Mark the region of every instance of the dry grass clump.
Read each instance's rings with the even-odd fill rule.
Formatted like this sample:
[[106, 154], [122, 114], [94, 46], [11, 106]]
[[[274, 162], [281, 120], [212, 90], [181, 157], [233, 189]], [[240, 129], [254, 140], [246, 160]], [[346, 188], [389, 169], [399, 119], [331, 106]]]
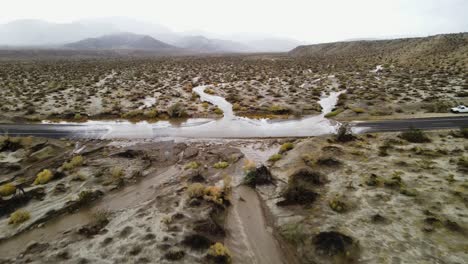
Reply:
[[37, 176], [33, 184], [36, 185], [42, 185], [47, 183], [52, 180], [53, 177], [53, 173], [49, 170], [48, 169], [44, 169], [44, 170], [37, 174]]
[[6, 197], [12, 195], [16, 193], [16, 186], [14, 184], [10, 183], [7, 183], [0, 186], [0, 197]]
[[12, 225], [16, 225], [24, 222], [30, 219], [30, 214], [28, 211], [22, 210], [18, 210], [14, 212], [10, 215], [10, 216], [8, 224]]

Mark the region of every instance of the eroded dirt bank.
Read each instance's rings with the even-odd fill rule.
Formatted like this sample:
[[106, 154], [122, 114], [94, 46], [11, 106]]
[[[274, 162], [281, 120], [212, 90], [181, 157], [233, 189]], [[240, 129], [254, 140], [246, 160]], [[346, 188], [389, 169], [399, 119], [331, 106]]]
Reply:
[[[220, 143], [198, 142], [185, 143], [167, 142], [131, 142], [82, 141], [78, 142], [33, 138], [2, 138], [2, 191], [0, 228], [1, 232], [0, 251], [3, 263], [41, 263], [45, 262], [94, 263], [167, 263], [176, 261], [180, 263], [245, 263], [246, 259], [254, 263], [288, 263], [283, 254], [275, 237], [263, 214], [261, 202], [254, 190], [240, 184], [244, 175], [244, 155], [238, 147], [254, 143]], [[47, 170], [54, 176], [41, 183], [37, 183], [37, 174]], [[14, 214], [19, 211], [28, 215], [16, 223], [11, 223]], [[17, 190], [7, 195], [4, 191], [6, 186], [15, 186]], [[269, 149], [275, 141], [265, 141], [260, 144]], [[49, 154], [39, 156], [36, 152]], [[21, 194], [22, 187], [26, 194]]]

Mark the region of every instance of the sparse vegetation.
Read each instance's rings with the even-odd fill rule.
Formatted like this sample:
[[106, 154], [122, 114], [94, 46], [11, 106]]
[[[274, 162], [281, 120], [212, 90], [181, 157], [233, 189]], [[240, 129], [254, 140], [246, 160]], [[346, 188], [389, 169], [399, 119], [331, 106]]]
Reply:
[[268, 160], [272, 162], [275, 162], [281, 159], [282, 158], [282, 154], [276, 153], [278, 154], [272, 154], [274, 155], [270, 156]]
[[193, 162], [189, 162], [189, 163], [185, 165], [185, 169], [197, 169], [201, 166], [200, 165], [198, 162], [194, 161]]
[[63, 169], [66, 170], [71, 170], [77, 167], [82, 165], [84, 160], [82, 156], [80, 155], [76, 156], [74, 156], [69, 162], [65, 162], [62, 166]]
[[282, 144], [280, 148], [279, 153], [280, 154], [284, 153], [294, 148], [294, 144], [291, 142], [287, 142], [283, 144]]
[[218, 162], [213, 165], [214, 168], [219, 169], [224, 169], [228, 167], [229, 165], [229, 163], [224, 161], [220, 161], [222, 162]]
[[209, 248], [208, 252], [208, 256], [210, 260], [211, 260], [215, 263], [219, 263], [228, 264], [232, 262], [232, 259], [230, 251], [221, 243], [217, 242]]
[[5, 197], [13, 195], [16, 193], [16, 186], [14, 184], [10, 183], [7, 183], [0, 186], [0, 197]]
[[36, 178], [33, 184], [36, 185], [42, 185], [47, 183], [52, 180], [53, 176], [53, 174], [50, 170], [46, 169], [44, 169], [44, 170], [37, 174]]
[[430, 138], [421, 130], [412, 128], [412, 129], [402, 132], [400, 135], [401, 138], [406, 140], [412, 143], [424, 143], [431, 142]]
[[11, 214], [9, 219], [8, 224], [13, 225], [17, 225], [22, 223], [30, 219], [30, 214], [28, 211], [22, 210], [17, 210]]

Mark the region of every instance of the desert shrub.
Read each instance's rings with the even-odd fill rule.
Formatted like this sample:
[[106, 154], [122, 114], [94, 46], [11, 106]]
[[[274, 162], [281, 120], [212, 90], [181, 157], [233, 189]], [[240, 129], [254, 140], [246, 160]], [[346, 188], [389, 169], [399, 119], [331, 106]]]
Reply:
[[186, 112], [184, 107], [181, 103], [177, 102], [169, 107], [167, 111], [168, 115], [172, 118], [178, 118], [186, 116]]
[[367, 111], [363, 108], [358, 107], [354, 108], [351, 108], [351, 110], [355, 112], [357, 114], [364, 113]]
[[430, 138], [421, 130], [412, 128], [408, 130], [401, 133], [400, 136], [403, 140], [404, 139], [409, 142], [414, 143], [426, 143], [431, 142]]
[[144, 112], [143, 110], [135, 110], [122, 114], [122, 117], [125, 118], [129, 119], [136, 118], [142, 116], [143, 116]]
[[215, 263], [225, 263], [227, 264], [232, 262], [232, 259], [230, 251], [221, 243], [217, 242], [209, 248], [208, 253], [208, 258], [211, 260]]
[[24, 222], [30, 219], [30, 214], [28, 211], [22, 210], [17, 210], [11, 214], [9, 219], [8, 224], [11, 224], [16, 225]]
[[222, 162], [218, 162], [213, 165], [214, 168], [219, 169], [224, 169], [228, 167], [229, 165], [229, 163], [224, 161], [220, 161]]
[[185, 255], [185, 252], [181, 250], [170, 250], [164, 254], [164, 258], [168, 259], [166, 260], [174, 261], [182, 259]]
[[10, 183], [7, 183], [0, 186], [0, 197], [4, 197], [12, 195], [16, 193], [16, 186], [14, 184]]
[[275, 162], [281, 159], [282, 158], [282, 154], [278, 154], [280, 153], [276, 154], [273, 154], [273, 155], [269, 157], [268, 161]]
[[220, 187], [214, 186], [209, 186], [204, 189], [204, 195], [203, 197], [205, 200], [214, 202], [218, 204], [223, 204], [224, 200], [224, 195], [223, 191]]
[[326, 114], [325, 117], [328, 118], [334, 117], [338, 115], [344, 111], [344, 109], [340, 108], [338, 109]]
[[202, 235], [198, 234], [190, 234], [186, 236], [185, 236], [183, 240], [182, 239], [182, 244], [196, 250], [205, 250], [209, 248], [213, 243], [210, 239]]
[[[351, 250], [349, 249], [353, 246], [354, 242], [352, 238], [348, 236], [335, 231], [331, 231], [327, 232], [322, 232], [315, 236], [312, 241], [316, 251], [318, 254], [326, 256], [345, 255], [349, 255]], [[348, 261], [343, 263], [349, 263]]]
[[241, 110], [241, 105], [238, 103], [234, 103], [232, 107], [233, 111], [237, 111]]
[[204, 193], [205, 187], [203, 184], [199, 183], [193, 183], [188, 187], [186, 192], [189, 197], [192, 198], [198, 198], [203, 197]]
[[69, 162], [65, 162], [62, 166], [63, 169], [66, 170], [71, 170], [77, 167], [82, 165], [84, 160], [82, 156], [80, 155], [76, 156], [74, 156]]
[[295, 245], [299, 245], [303, 243], [307, 238], [308, 237], [302, 225], [294, 223], [289, 223], [291, 224], [286, 224], [280, 228], [280, 233], [283, 238], [284, 238], [289, 242]]
[[291, 112], [292, 111], [288, 108], [284, 106], [278, 105], [272, 105], [269, 109], [269, 111], [275, 114], [287, 114]]
[[37, 174], [36, 178], [33, 184], [36, 185], [40, 185], [48, 183], [53, 178], [53, 174], [50, 170], [46, 169], [44, 169], [44, 170]]
[[347, 209], [347, 204], [339, 197], [335, 197], [329, 201], [329, 205], [332, 210], [339, 213], [345, 212]]
[[243, 168], [244, 172], [248, 172], [256, 169], [256, 163], [254, 161], [250, 160], [245, 160]]
[[192, 161], [185, 165], [185, 169], [197, 169], [201, 166], [200, 165], [198, 162], [194, 161]]
[[283, 153], [288, 151], [294, 148], [294, 144], [290, 142], [285, 142], [287, 143], [282, 144], [280, 148], [279, 153]]
[[148, 110], [144, 112], [145, 117], [152, 119], [157, 117], [158, 115], [158, 110], [156, 109], [150, 109], [152, 110]]
[[288, 182], [286, 189], [282, 192], [283, 200], [277, 203], [279, 206], [292, 205], [303, 205], [311, 203], [317, 198], [318, 194], [314, 191], [314, 187], [323, 184], [325, 181], [325, 177], [320, 173], [306, 169], [300, 169], [290, 176]]
[[213, 95], [215, 94], [215, 91], [214, 90], [210, 88], [207, 88], [203, 91], [208, 94]]
[[246, 174], [243, 180], [243, 184], [250, 186], [254, 188], [258, 185], [268, 184], [273, 182], [273, 178], [270, 172], [266, 166], [263, 165], [259, 167], [251, 170], [246, 171]]
[[336, 140], [339, 142], [348, 142], [353, 140], [357, 138], [353, 135], [353, 134], [351, 129], [348, 123], [344, 123], [346, 124], [341, 125], [338, 130], [336, 136]]
[[119, 178], [123, 177], [124, 173], [123, 169], [121, 167], [117, 166], [116, 167], [112, 167], [110, 170], [111, 177], [115, 179], [119, 179]]
[[468, 128], [460, 128], [460, 132], [461, 136], [468, 139]]
[[218, 108], [217, 107], [214, 111], [215, 114], [219, 115], [223, 115], [223, 113], [224, 113], [222, 109]]
[[463, 170], [468, 170], [468, 156], [463, 156], [465, 157], [460, 157], [458, 161], [457, 162], [458, 167]]

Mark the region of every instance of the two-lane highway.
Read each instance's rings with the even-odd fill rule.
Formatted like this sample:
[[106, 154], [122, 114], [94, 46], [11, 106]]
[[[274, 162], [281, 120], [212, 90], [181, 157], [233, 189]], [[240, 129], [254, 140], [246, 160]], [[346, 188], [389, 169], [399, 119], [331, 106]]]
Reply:
[[[55, 138], [75, 138], [104, 139], [121, 138], [126, 139], [143, 138], [147, 139], [156, 138], [236, 138], [257, 138], [280, 137], [304, 137], [330, 133], [328, 132], [318, 133], [312, 129], [309, 131], [300, 130], [295, 132], [293, 126], [287, 129], [288, 133], [276, 135], [275, 133], [256, 133], [255, 128], [247, 133], [236, 133], [236, 131], [230, 131], [234, 133], [228, 133], [224, 130], [213, 129], [208, 136], [205, 130], [198, 130], [197, 127], [200, 127], [207, 122], [191, 125], [190, 127], [164, 126], [153, 124], [117, 124], [109, 125], [96, 123], [90, 124], [85, 123], [81, 124], [0, 124], [0, 135], [21, 136], [31, 136]], [[366, 133], [381, 132], [402, 131], [414, 128], [426, 130], [449, 129], [455, 129], [468, 127], [468, 116], [457, 116], [453, 117], [443, 117], [393, 120], [371, 121], [356, 121], [350, 123], [355, 133]], [[280, 121], [277, 125], [282, 126]]]

